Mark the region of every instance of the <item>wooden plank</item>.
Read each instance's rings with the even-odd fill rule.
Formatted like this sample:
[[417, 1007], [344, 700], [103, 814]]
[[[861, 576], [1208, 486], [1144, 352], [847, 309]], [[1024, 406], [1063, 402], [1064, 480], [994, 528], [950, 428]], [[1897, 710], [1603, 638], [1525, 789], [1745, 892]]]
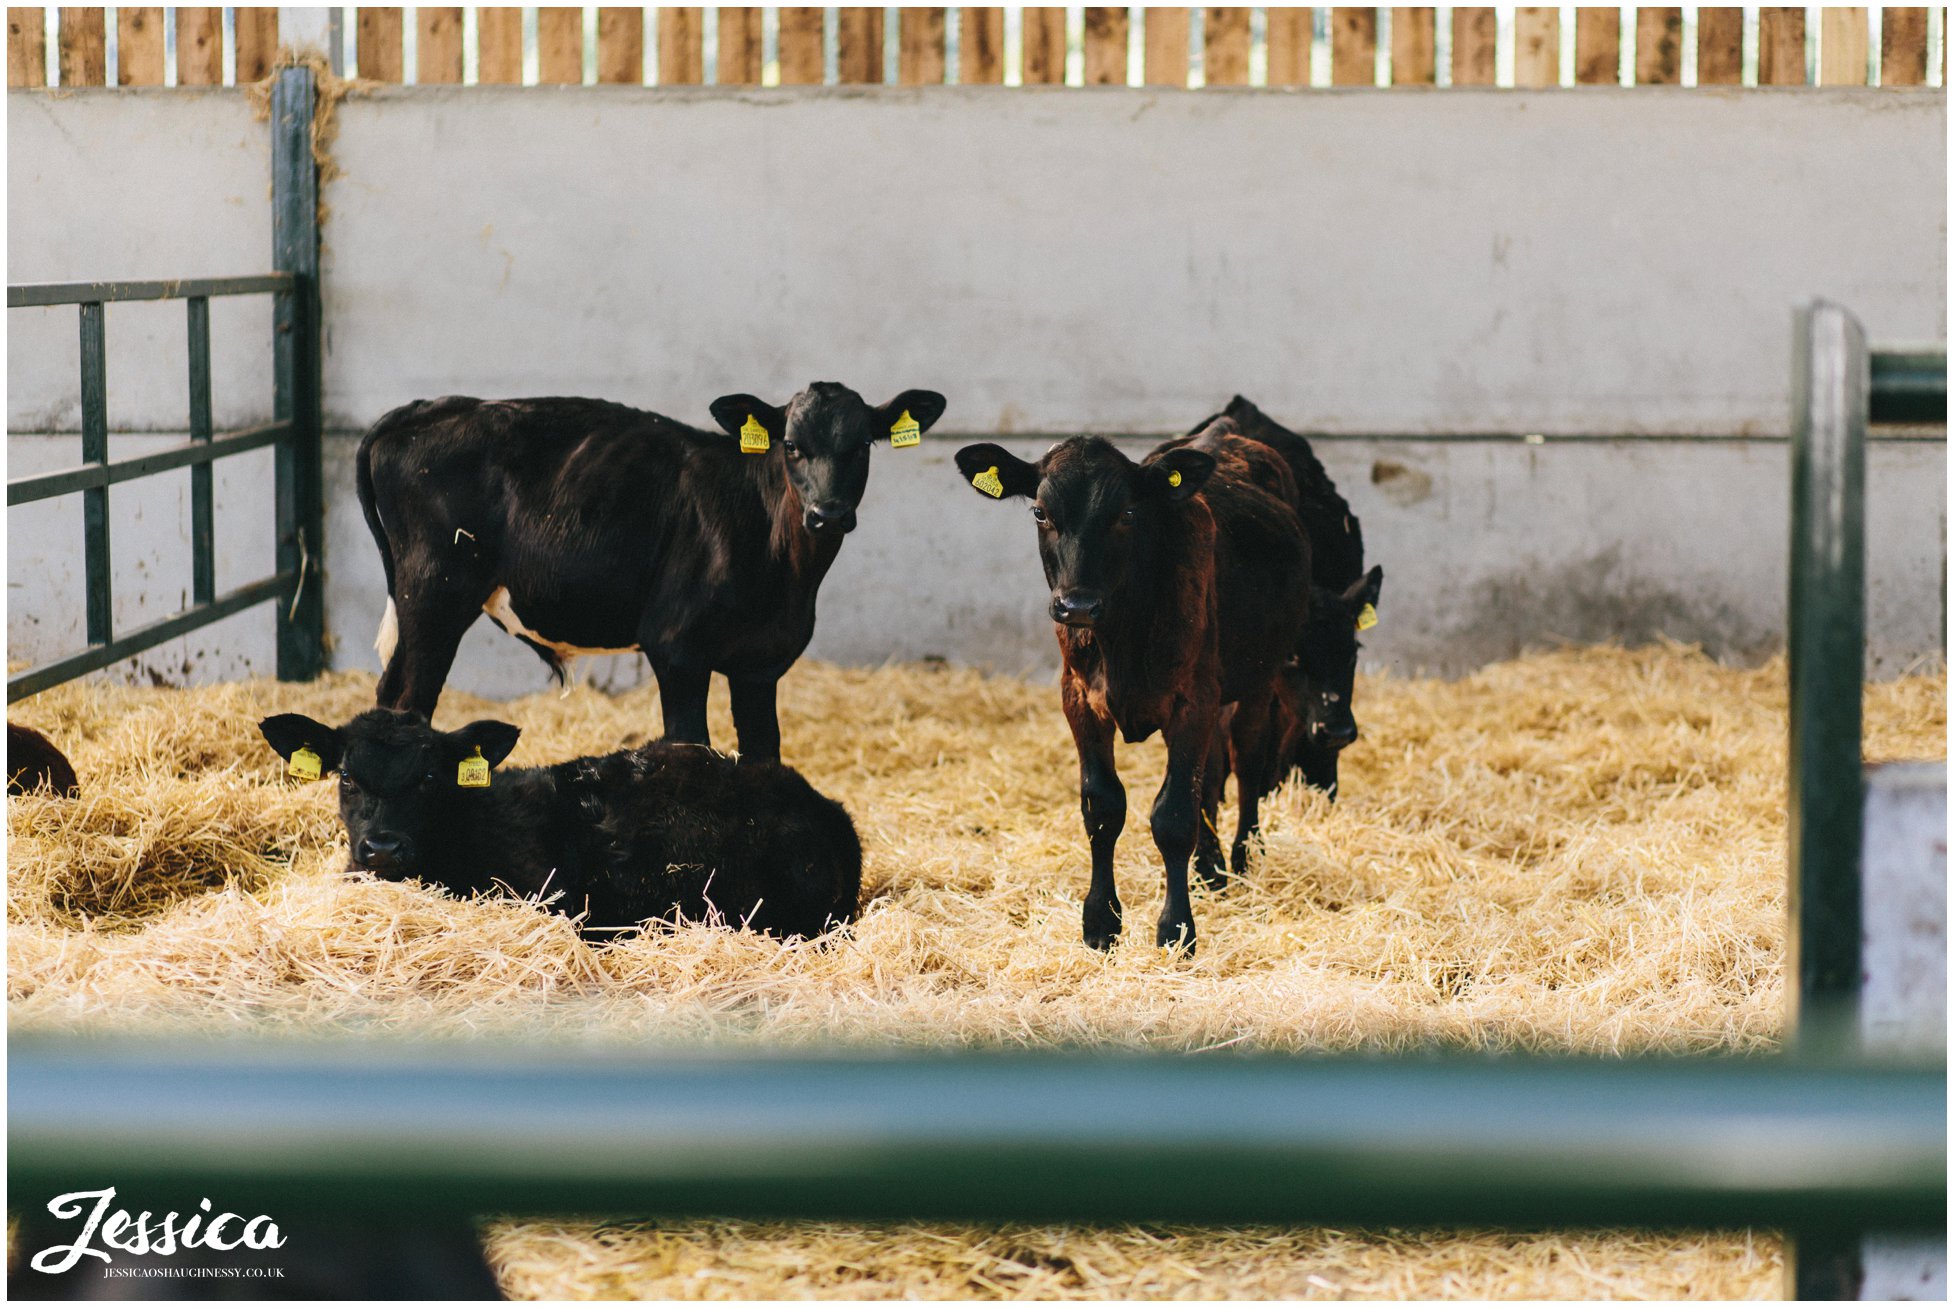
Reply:
[[761, 7], [723, 7], [718, 10], [717, 82], [724, 85], [760, 85], [763, 79], [764, 51]]
[[1189, 54], [1189, 9], [1182, 7], [1148, 7], [1144, 14], [1144, 84], [1151, 86], [1186, 87], [1188, 82]]
[[1428, 7], [1392, 8], [1391, 16], [1391, 85], [1434, 85], [1436, 81], [1436, 10]]
[[480, 7], [477, 11], [478, 41], [478, 82], [482, 84], [521, 84], [523, 74], [522, 25], [521, 9], [516, 7]]
[[362, 6], [357, 9], [356, 36], [357, 69], [360, 78], [385, 83], [401, 83], [404, 79], [404, 12], [403, 8]]
[[1210, 86], [1232, 85], [1245, 86], [1249, 83], [1249, 57], [1251, 41], [1250, 10], [1246, 7], [1210, 7], [1204, 12], [1204, 84]]
[[1866, 83], [1869, 48], [1868, 15], [1867, 8], [1826, 6], [1822, 10], [1820, 49], [1820, 85], [1862, 85]]
[[1515, 15], [1514, 86], [1519, 87], [1553, 87], [1560, 85], [1560, 16], [1558, 7], [1519, 7]]
[[1497, 10], [1493, 7], [1454, 7], [1453, 12], [1451, 81], [1454, 86], [1494, 85], [1496, 81], [1497, 57]]
[[1927, 9], [1923, 7], [1885, 7], [1882, 13], [1881, 50], [1879, 83], [1883, 86], [1908, 85], [1925, 85], [1927, 70]]
[[1807, 81], [1806, 30], [1804, 7], [1760, 7], [1758, 24], [1758, 85], [1804, 85]]
[[61, 7], [58, 18], [58, 73], [60, 86], [104, 85], [106, 81], [106, 50], [105, 9], [98, 7]]
[[1309, 86], [1311, 79], [1311, 50], [1313, 34], [1313, 14], [1309, 7], [1271, 7], [1266, 8], [1267, 85], [1272, 86]]
[[1004, 77], [1004, 10], [999, 7], [960, 7], [959, 12], [959, 80], [961, 84], [1002, 84]]
[[161, 85], [165, 82], [166, 52], [164, 8], [160, 7], [118, 7], [117, 12], [117, 69], [116, 80], [118, 85]]
[[1678, 7], [1655, 7], [1641, 6], [1636, 9], [1635, 81], [1637, 85], [1676, 85], [1682, 81], [1682, 10]]
[[942, 85], [946, 79], [946, 30], [945, 9], [941, 7], [905, 7], [898, 10], [898, 78], [901, 85]]
[[1618, 8], [1581, 7], [1576, 9], [1575, 81], [1583, 85], [1618, 85], [1620, 81], [1621, 16]]
[[234, 9], [235, 84], [240, 86], [262, 81], [270, 77], [279, 46], [278, 9], [271, 7], [238, 8]]
[[1086, 7], [1084, 11], [1084, 69], [1083, 80], [1085, 85], [1126, 85], [1128, 81], [1130, 34], [1128, 9], [1121, 7]]
[[457, 7], [419, 7], [416, 14], [416, 74], [418, 82], [424, 84], [460, 84], [464, 77], [463, 10]]
[[781, 85], [821, 84], [824, 79], [824, 9], [819, 7], [784, 7], [778, 7], [778, 60]]
[[581, 85], [583, 78], [583, 12], [580, 8], [554, 6], [537, 8], [538, 84], [561, 85]]
[[1027, 7], [1022, 7], [1021, 46], [1021, 82], [1026, 85], [1063, 84], [1065, 80], [1066, 47], [1065, 12], [1063, 7]]
[[1332, 9], [1329, 28], [1331, 48], [1331, 85], [1336, 86], [1373, 86], [1376, 81], [1376, 31], [1377, 17], [1375, 8], [1336, 7]]
[[1742, 84], [1744, 10], [1734, 6], [1703, 6], [1698, 9], [1697, 83], [1702, 86]]
[[45, 11], [44, 7], [9, 7], [8, 12], [8, 87], [41, 87], [46, 85], [46, 54]]
[[[703, 11], [699, 6], [674, 6], [657, 8], [658, 85], [698, 85], [704, 82]], [[758, 58], [756, 53], [754, 83], [759, 83]]]
[[644, 11], [642, 7], [600, 7], [597, 16], [597, 83], [612, 85], [643, 85], [645, 78]]
[[176, 12], [176, 46], [177, 82], [179, 86], [202, 85], [221, 85], [223, 80], [223, 42], [222, 11], [220, 7], [177, 7]]
[[837, 12], [837, 82], [844, 84], [881, 84], [885, 79], [884, 40], [884, 15], [881, 7], [840, 7]]

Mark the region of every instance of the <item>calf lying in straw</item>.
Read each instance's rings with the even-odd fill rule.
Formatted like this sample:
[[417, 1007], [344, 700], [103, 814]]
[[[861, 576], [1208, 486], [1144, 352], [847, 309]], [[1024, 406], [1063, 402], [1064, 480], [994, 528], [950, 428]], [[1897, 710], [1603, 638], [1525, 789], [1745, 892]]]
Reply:
[[860, 890], [861, 846], [849, 815], [791, 769], [774, 762], [736, 762], [701, 746], [665, 743], [543, 767], [490, 771], [512, 751], [520, 729], [498, 721], [477, 721], [455, 732], [439, 732], [417, 713], [375, 708], [336, 729], [296, 714], [267, 717], [259, 729], [297, 777], [339, 774], [340, 809], [351, 849], [353, 866], [392, 881], [412, 879], [460, 893], [505, 890], [579, 918], [586, 937], [607, 938], [655, 918], [719, 916], [777, 936], [813, 936], [856, 917]]

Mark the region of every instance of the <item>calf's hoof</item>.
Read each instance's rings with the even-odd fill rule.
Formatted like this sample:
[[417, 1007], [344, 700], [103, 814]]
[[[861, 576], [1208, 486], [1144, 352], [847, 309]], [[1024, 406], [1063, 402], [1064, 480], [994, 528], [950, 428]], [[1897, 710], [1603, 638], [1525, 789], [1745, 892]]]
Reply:
[[1211, 891], [1218, 893], [1226, 889], [1230, 879], [1229, 873], [1217, 855], [1212, 863], [1201, 865], [1197, 870], [1204, 885]]
[[1192, 920], [1171, 921], [1163, 917], [1156, 927], [1156, 946], [1191, 957], [1196, 951], [1196, 931]]
[[1104, 906], [1088, 902], [1085, 906], [1083, 916], [1083, 937], [1086, 944], [1095, 950], [1106, 951], [1111, 949], [1118, 939], [1122, 930], [1122, 907], [1116, 902]]
[[1233, 847], [1231, 853], [1231, 865], [1235, 875], [1241, 876], [1247, 871], [1249, 860], [1249, 850], [1247, 842], [1237, 842]]

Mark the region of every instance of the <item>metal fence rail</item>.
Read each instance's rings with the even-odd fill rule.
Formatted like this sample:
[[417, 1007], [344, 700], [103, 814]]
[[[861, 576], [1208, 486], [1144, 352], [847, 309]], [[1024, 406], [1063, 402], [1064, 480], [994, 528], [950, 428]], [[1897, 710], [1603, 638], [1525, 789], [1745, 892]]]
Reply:
[[[274, 244], [277, 272], [237, 277], [142, 281], [26, 284], [8, 287], [8, 308], [79, 306], [82, 465], [8, 481], [9, 508], [74, 493], [82, 497], [87, 648], [8, 677], [9, 704], [267, 601], [278, 601], [278, 674], [285, 679], [309, 679], [323, 669], [321, 424], [318, 386], [316, 169], [311, 156], [312, 74], [305, 68], [281, 72], [273, 99]], [[186, 307], [190, 442], [145, 455], [111, 461], [108, 454], [106, 306], [112, 302], [182, 300]], [[115, 630], [111, 573], [110, 486], [188, 467], [191, 487], [192, 605], [170, 617], [119, 633]], [[219, 436], [212, 432], [210, 298], [263, 293], [274, 296], [274, 422]], [[212, 462], [268, 446], [276, 450], [277, 560], [271, 575], [217, 594]]]
[[925, 1055], [905, 1057], [599, 1056], [496, 1049], [430, 1054], [397, 1046], [130, 1045], [14, 1039], [9, 1064], [9, 1179], [15, 1196], [62, 1194], [85, 1179], [156, 1197], [210, 1193], [272, 1213], [608, 1213], [785, 1217], [1508, 1225], [1802, 1226], [1871, 1221], [1889, 1228], [1939, 1226], [1945, 1215], [1945, 1082], [1940, 1068], [1834, 1067], [1773, 1058], [1567, 1059]]

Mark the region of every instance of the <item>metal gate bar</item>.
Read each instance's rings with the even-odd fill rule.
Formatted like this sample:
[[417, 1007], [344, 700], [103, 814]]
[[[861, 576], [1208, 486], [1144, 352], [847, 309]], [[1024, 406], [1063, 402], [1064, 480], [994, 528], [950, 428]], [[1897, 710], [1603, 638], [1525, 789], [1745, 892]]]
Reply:
[[896, 1219], [1424, 1224], [1476, 1226], [1805, 1226], [1853, 1221], [1936, 1229], [1945, 1219], [1945, 1094], [1941, 1069], [1818, 1065], [1782, 1058], [1607, 1059], [945, 1054], [875, 1057], [606, 1055], [505, 1045], [442, 1050], [372, 1041], [313, 1046], [267, 1041], [139, 1044], [15, 1038], [9, 1064], [9, 1179], [26, 1202], [110, 1182], [149, 1205], [208, 1197], [237, 1212], [437, 1215], [493, 1212]]
[[[263, 602], [278, 601], [278, 676], [306, 680], [323, 670], [321, 414], [319, 400], [317, 183], [310, 142], [314, 83], [309, 69], [286, 69], [274, 85], [273, 148], [274, 272], [239, 277], [10, 285], [8, 308], [79, 306], [82, 465], [8, 481], [8, 507], [78, 493], [82, 496], [86, 648], [8, 677], [8, 703], [108, 665]], [[105, 333], [107, 303], [184, 299], [189, 367], [189, 442], [146, 455], [109, 459]], [[118, 634], [114, 628], [109, 487], [183, 467], [191, 469], [192, 606], [170, 617]], [[210, 298], [266, 293], [274, 296], [274, 422], [220, 436], [212, 432]], [[273, 574], [220, 595], [216, 592], [212, 461], [268, 446], [275, 448], [277, 560]]]

